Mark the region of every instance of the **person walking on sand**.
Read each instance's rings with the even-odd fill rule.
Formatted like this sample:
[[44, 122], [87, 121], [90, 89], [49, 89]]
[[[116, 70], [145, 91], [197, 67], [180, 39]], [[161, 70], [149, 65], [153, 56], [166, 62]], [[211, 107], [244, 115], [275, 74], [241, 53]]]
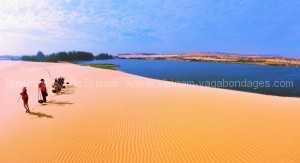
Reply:
[[23, 102], [24, 106], [25, 110], [26, 108], [26, 113], [30, 113], [29, 114], [31, 113], [29, 109], [28, 103], [29, 97], [28, 96], [26, 87], [23, 87], [22, 92], [20, 94], [22, 97]]
[[60, 86], [57, 79], [55, 79], [55, 81], [53, 85], [52, 86], [54, 89], [56, 94], [58, 94], [59, 93], [61, 89], [60, 90]]
[[38, 84], [40, 85], [38, 85], [42, 95], [43, 101], [43, 102], [47, 102], [46, 98], [48, 95], [46, 86], [45, 81], [44, 79], [41, 79], [41, 83]]

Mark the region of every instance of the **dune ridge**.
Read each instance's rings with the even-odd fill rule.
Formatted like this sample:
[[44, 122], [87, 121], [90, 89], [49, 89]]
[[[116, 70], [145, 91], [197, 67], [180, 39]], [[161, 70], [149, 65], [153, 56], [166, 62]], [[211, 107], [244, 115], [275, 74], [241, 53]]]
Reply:
[[[125, 81], [155, 82], [153, 83], [167, 82], [135, 76], [117, 71], [105, 70], [64, 63], [43, 63], [0, 61], [0, 78], [2, 91], [0, 95], [1, 102], [0, 117], [0, 162], [156, 162], [300, 162], [300, 98], [284, 98], [233, 91], [193, 86], [187, 87], [153, 88], [127, 85]], [[70, 84], [61, 94], [57, 95], [50, 93], [48, 103], [44, 105], [38, 104], [36, 86], [28, 87], [29, 97], [29, 105], [32, 109], [33, 115], [26, 115], [21, 103], [16, 102], [20, 88], [6, 87], [6, 79], [37, 81], [42, 77], [49, 81], [63, 75]], [[103, 87], [99, 88], [76, 85], [76, 81], [84, 82], [84, 79], [106, 81], [117, 81], [119, 87]], [[48, 91], [51, 91], [50, 84], [47, 83]]]

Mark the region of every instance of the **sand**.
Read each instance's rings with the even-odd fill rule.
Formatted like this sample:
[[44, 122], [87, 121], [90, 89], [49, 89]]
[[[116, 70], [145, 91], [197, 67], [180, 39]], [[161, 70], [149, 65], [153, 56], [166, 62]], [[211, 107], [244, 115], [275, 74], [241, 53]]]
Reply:
[[[38, 63], [15, 61], [0, 61], [0, 80], [1, 84], [0, 99], [0, 162], [300, 162], [300, 99], [269, 96], [226, 90], [179, 84], [145, 78], [118, 71], [106, 70], [64, 63]], [[42, 105], [37, 102], [38, 94], [36, 86], [40, 78], [46, 79], [49, 95], [47, 104]], [[51, 83], [54, 78], [62, 76], [71, 83], [58, 95], [51, 93]], [[21, 102], [17, 101], [21, 88], [24, 84], [28, 86], [29, 105], [32, 110], [32, 115], [26, 114]], [[136, 81], [145, 85], [131, 85], [127, 83]], [[25, 81], [25, 83], [14, 84], [10, 81]], [[94, 85], [90, 85], [90, 81], [94, 81]]]

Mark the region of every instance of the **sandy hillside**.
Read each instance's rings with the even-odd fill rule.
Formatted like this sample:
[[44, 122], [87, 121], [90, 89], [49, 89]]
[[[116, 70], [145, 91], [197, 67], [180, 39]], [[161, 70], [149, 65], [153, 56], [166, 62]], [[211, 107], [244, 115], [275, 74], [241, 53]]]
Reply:
[[[300, 162], [300, 99], [268, 96], [202, 87], [189, 86], [144, 78], [117, 71], [105, 70], [63, 63], [41, 63], [0, 61], [0, 129], [0, 162], [159, 162]], [[37, 103], [37, 83], [42, 78], [46, 79], [49, 94], [48, 103], [43, 105]], [[54, 77], [64, 76], [70, 84], [60, 95], [51, 94], [51, 85]], [[32, 110], [32, 115], [26, 114], [21, 101], [17, 103], [20, 91], [25, 84], [28, 88], [29, 105]], [[130, 85], [130, 81], [140, 83], [135, 85]]]

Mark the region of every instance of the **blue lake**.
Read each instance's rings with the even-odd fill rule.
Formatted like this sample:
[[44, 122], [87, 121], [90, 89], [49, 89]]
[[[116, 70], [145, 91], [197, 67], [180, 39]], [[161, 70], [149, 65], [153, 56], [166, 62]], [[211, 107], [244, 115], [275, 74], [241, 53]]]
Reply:
[[116, 64], [120, 65], [118, 69], [125, 72], [137, 75], [156, 79], [173, 81], [220, 88], [251, 92], [256, 93], [281, 96], [300, 97], [300, 68], [294, 67], [267, 66], [238, 64], [218, 63], [196, 62], [180, 61], [158, 60], [146, 60], [124, 59], [114, 59], [112, 60], [101, 60], [78, 62], [78, 64], [107, 63]]

